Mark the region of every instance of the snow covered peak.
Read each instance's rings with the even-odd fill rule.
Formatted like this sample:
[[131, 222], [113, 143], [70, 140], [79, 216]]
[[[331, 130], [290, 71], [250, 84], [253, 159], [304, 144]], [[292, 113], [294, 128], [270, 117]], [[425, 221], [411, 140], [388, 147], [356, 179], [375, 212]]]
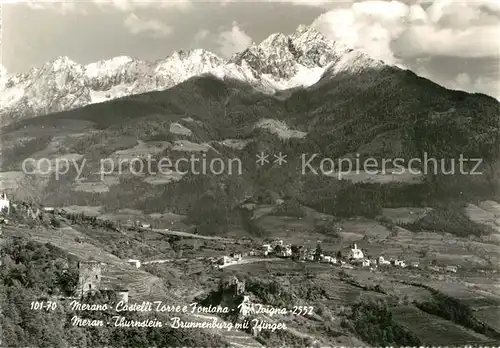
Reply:
[[210, 60], [215, 59], [215, 60], [223, 62], [223, 59], [211, 52], [203, 49], [191, 49], [193, 50], [181, 51], [178, 52], [182, 60], [183, 59], [208, 59]]
[[189, 62], [191, 64], [201, 64], [211, 69], [217, 67], [226, 63], [226, 61], [213, 53], [202, 49], [195, 49], [186, 52], [182, 58], [185, 62]]
[[305, 36], [311, 38], [318, 38], [322, 40], [326, 40], [326, 38], [318, 31], [313, 27], [302, 24], [298, 26], [298, 27], [292, 36], [293, 37], [300, 37]]
[[333, 60], [326, 68], [320, 79], [322, 83], [340, 74], [346, 73], [351, 74], [359, 74], [366, 71], [370, 71], [375, 77], [387, 65], [382, 61], [373, 59], [365, 53], [358, 50], [349, 50], [349, 51]]
[[174, 52], [172, 55], [158, 63], [154, 71], [154, 75], [156, 76], [157, 85], [162, 89], [170, 87], [191, 77], [206, 73], [226, 63], [223, 59], [212, 53], [202, 49], [194, 49], [194, 50]]
[[326, 47], [333, 49], [335, 46], [334, 42], [327, 39], [319, 32], [311, 26], [306, 26], [302, 25], [290, 36], [290, 40], [295, 49], [305, 50], [309, 49], [313, 46], [318, 46], [318, 45]]
[[92, 63], [85, 65], [85, 72], [88, 78], [97, 78], [100, 74], [104, 74], [108, 75], [116, 72], [117, 70], [122, 69], [129, 63], [133, 62], [133, 58], [126, 56], [119, 56], [113, 58]]
[[174, 65], [181, 66], [188, 69], [192, 69], [196, 66], [198, 66], [198, 70], [205, 72], [206, 71], [217, 67], [226, 64], [224, 60], [213, 53], [202, 49], [192, 49], [194, 50], [182, 51], [176, 51], [170, 56], [163, 60], [159, 62], [156, 71], [160, 71], [167, 66], [172, 66]]
[[265, 50], [268, 49], [268, 50], [286, 47], [288, 46], [288, 37], [285, 35], [281, 33], [276, 33], [271, 35], [259, 44], [258, 47]]
[[109, 63], [119, 65], [123, 65], [127, 63], [132, 62], [134, 59], [132, 57], [128, 56], [116, 56], [118, 57], [114, 57], [108, 60]]
[[253, 44], [241, 53], [236, 55], [231, 58], [230, 63], [241, 65], [243, 61], [245, 61], [260, 74], [266, 74], [270, 75], [276, 80], [285, 79], [289, 79], [296, 74], [297, 70], [295, 66], [296, 65], [295, 58], [289, 49], [289, 38], [283, 34], [279, 33], [271, 35], [259, 44]]
[[73, 69], [75, 69], [82, 70], [82, 66], [79, 64], [75, 62], [66, 56], [60, 56], [55, 59], [54, 60], [49, 62], [44, 65], [44, 69], [50, 69], [57, 72], [58, 71]]
[[268, 75], [264, 74], [260, 74], [254, 69], [243, 59], [238, 65], [234, 63], [230, 63], [217, 67], [208, 73], [222, 80], [233, 79], [247, 83], [257, 90], [269, 94], [273, 94], [277, 91], [284, 88], [276, 81]]
[[297, 61], [301, 64], [309, 68], [324, 67], [329, 64], [333, 60], [338, 58], [347, 52], [348, 48], [336, 42], [333, 42], [327, 39], [319, 32], [310, 26], [300, 26], [295, 33], [290, 36], [290, 41], [294, 51]]
[[297, 33], [303, 32], [306, 31], [313, 27], [312, 26], [303, 24], [301, 24], [297, 27], [296, 32]]
[[[259, 44], [253, 44], [245, 51], [232, 57], [230, 63], [240, 64], [245, 61], [260, 74], [265, 74], [270, 75], [273, 79], [281, 84], [294, 80], [294, 88], [297, 85], [307, 85], [318, 76], [320, 76], [322, 71], [317, 68], [323, 68], [338, 55], [335, 44], [329, 41], [321, 34], [312, 27], [301, 25], [293, 34], [288, 36], [281, 33], [276, 33], [271, 35]], [[311, 76], [316, 76], [303, 84], [297, 78], [299, 75], [304, 77], [308, 75], [307, 69], [311, 70]]]
[[[240, 65], [245, 61], [256, 71], [260, 74], [268, 75], [284, 88], [300, 86], [309, 86], [317, 82], [322, 75], [326, 68], [336, 64], [341, 64], [333, 69], [345, 71], [350, 69], [353, 73], [365, 67], [372, 67], [378, 64], [361, 52], [356, 52], [340, 43], [331, 41], [326, 38], [312, 26], [300, 25], [293, 34], [287, 36], [281, 33], [272, 34], [259, 44], [253, 44], [241, 53], [234, 55], [229, 62]], [[348, 64], [353, 64], [352, 68]]]
[[192, 77], [207, 74], [211, 74], [222, 79], [230, 78], [246, 82], [255, 88], [266, 93], [275, 93], [276, 91], [301, 86], [308, 87], [316, 83], [321, 79], [326, 80], [339, 73], [356, 74], [367, 69], [377, 70], [383, 64], [370, 58], [365, 54], [348, 48], [336, 42], [329, 41], [319, 32], [311, 26], [300, 25], [292, 35], [274, 33], [258, 44], [254, 43], [241, 53], [237, 53], [227, 62], [213, 53], [202, 49], [196, 49], [175, 52], [164, 59], [152, 63], [127, 56], [121, 56], [92, 63], [83, 66], [66, 57], [60, 57], [38, 68], [32, 68], [29, 72], [10, 76], [0, 66], [0, 116], [5, 120], [38, 115], [50, 112], [60, 111], [131, 95], [167, 89]]
[[84, 106], [90, 102], [89, 94], [85, 87], [85, 79], [82, 66], [67, 57], [59, 57], [54, 60], [47, 62], [40, 68], [33, 68], [27, 73], [8, 76], [6, 83], [0, 95], [0, 116], [2, 124], [14, 121], [21, 118], [49, 113]]
[[32, 82], [37, 85], [52, 86], [53, 84], [57, 88], [65, 89], [64, 84], [78, 85], [80, 86], [84, 84], [83, 80], [84, 78], [84, 70], [83, 66], [64, 56], [61, 56], [47, 63], [40, 69], [35, 69], [30, 72]]

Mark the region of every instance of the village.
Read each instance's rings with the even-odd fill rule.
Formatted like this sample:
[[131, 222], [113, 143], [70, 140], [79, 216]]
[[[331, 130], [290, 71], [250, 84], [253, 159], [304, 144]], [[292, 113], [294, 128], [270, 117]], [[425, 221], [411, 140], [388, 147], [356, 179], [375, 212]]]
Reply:
[[[340, 250], [334, 255], [326, 255], [323, 249], [321, 241], [318, 241], [315, 248], [309, 248], [299, 245], [284, 244], [283, 240], [276, 240], [268, 244], [263, 244], [259, 250], [253, 249], [245, 253], [234, 252], [228, 256], [224, 256], [217, 260], [216, 264], [219, 268], [223, 268], [241, 263], [245, 263], [245, 258], [255, 257], [266, 258], [274, 257], [279, 258], [290, 259], [297, 262], [314, 262], [335, 265], [345, 269], [364, 268], [373, 271], [380, 267], [408, 268], [419, 269], [420, 265], [418, 261], [410, 261], [402, 259], [394, 258], [385, 259], [384, 255], [380, 255], [376, 258], [372, 258], [366, 255], [360, 247], [355, 243], [348, 249], [346, 253]], [[443, 267], [435, 265], [429, 265], [426, 269], [436, 272], [443, 272], [456, 273], [459, 267], [450, 265]]]

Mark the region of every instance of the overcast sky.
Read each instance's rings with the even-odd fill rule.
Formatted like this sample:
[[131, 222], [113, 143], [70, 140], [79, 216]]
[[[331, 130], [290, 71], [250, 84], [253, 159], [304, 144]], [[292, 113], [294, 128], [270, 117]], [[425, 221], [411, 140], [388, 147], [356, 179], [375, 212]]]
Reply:
[[238, 1], [226, 0], [207, 2], [185, 0], [171, 1], [102, 0], [40, 1], [29, 3], [17, 0], [0, 0], [3, 4], [2, 63], [10, 73], [23, 72], [62, 55], [82, 64], [121, 55], [126, 55], [148, 60], [163, 58], [180, 49], [204, 48], [226, 58], [233, 53], [244, 49], [253, 42], [259, 42], [274, 32], [292, 33], [299, 24], [313, 25], [330, 39], [342, 41], [352, 47], [362, 49], [375, 58], [407, 67], [419, 74], [450, 88], [486, 93], [500, 100], [500, 0], [458, 0], [342, 1], [300, 0], [275, 2], [263, 1]]

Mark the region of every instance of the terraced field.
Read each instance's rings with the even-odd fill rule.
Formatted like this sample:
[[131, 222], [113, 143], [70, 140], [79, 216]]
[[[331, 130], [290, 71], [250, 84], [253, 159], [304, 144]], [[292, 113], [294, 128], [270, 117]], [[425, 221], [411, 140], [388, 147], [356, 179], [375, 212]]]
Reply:
[[473, 298], [463, 299], [460, 301], [464, 304], [472, 308], [477, 310], [494, 307], [495, 308], [500, 309], [500, 299], [486, 296], [480, 297], [479, 296]]
[[489, 338], [471, 331], [465, 328], [459, 326], [451, 322], [423, 312], [416, 308], [412, 307], [399, 307], [394, 310], [394, 318], [396, 322], [408, 328], [417, 335], [424, 345], [458, 345], [462, 346], [468, 344], [495, 344]]
[[36, 228], [32, 229], [20, 227], [6, 227], [3, 234], [7, 237], [22, 237], [42, 243], [49, 243], [67, 252], [67, 253], [75, 256], [82, 260], [93, 259], [97, 261], [113, 265], [126, 265], [123, 260], [111, 254], [105, 252], [94, 245], [84, 241], [82, 242], [77, 242], [77, 239], [83, 240], [87, 240], [88, 238], [71, 227], [67, 227], [59, 229], [54, 229]]
[[474, 313], [474, 316], [486, 324], [495, 329], [499, 331], [500, 331], [500, 308], [498, 307], [489, 307], [491, 308], [487, 308], [479, 310]]
[[440, 282], [434, 281], [426, 283], [431, 287], [447, 295], [457, 299], [461, 302], [474, 310], [478, 310], [490, 308], [495, 308], [500, 309], [500, 297], [490, 293], [487, 293], [475, 287], [474, 288], [468, 287], [466, 285], [454, 282]]

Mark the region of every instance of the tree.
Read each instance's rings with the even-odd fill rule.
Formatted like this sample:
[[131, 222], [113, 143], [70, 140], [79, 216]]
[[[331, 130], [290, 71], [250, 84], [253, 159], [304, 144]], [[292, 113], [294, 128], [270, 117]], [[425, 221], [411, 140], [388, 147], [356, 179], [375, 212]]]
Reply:
[[281, 254], [282, 250], [282, 249], [281, 245], [277, 244], [279, 245], [276, 245], [274, 249], [274, 253], [278, 255]]
[[315, 260], [318, 261], [320, 260], [321, 256], [323, 253], [322, 246], [321, 248], [321, 243], [318, 243], [318, 244], [315, 251]]
[[61, 223], [60, 222], [57, 218], [53, 217], [51, 217], [50, 224], [54, 227], [59, 228], [61, 227]]
[[300, 247], [296, 245], [292, 245], [291, 248], [292, 256], [292, 260], [298, 260], [300, 257]]

